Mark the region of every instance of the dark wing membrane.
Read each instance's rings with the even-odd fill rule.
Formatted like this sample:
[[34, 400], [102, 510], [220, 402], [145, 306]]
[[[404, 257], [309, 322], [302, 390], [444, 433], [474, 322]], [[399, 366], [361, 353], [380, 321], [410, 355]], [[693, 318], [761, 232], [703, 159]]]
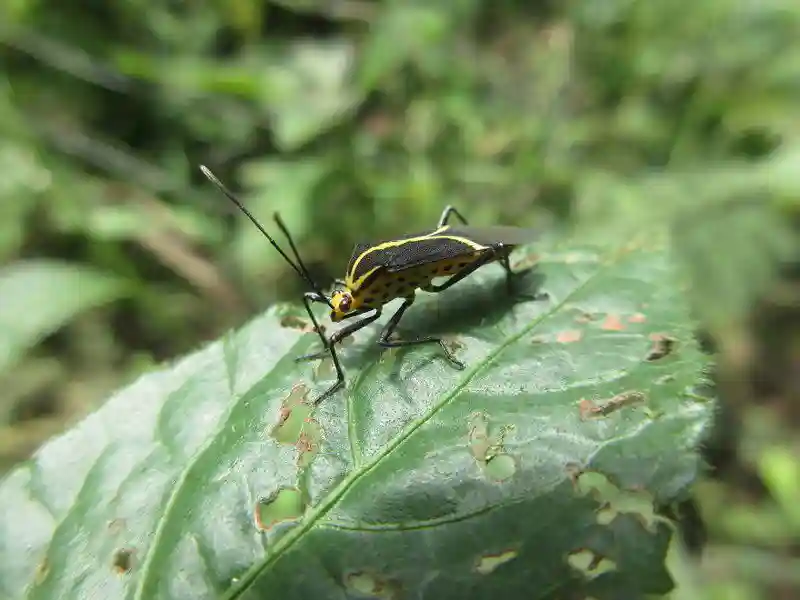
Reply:
[[[437, 262], [443, 260], [451, 259], [470, 254], [476, 250], [471, 246], [453, 239], [435, 237], [377, 250], [367, 255], [365, 259], [372, 259], [372, 266], [380, 265], [385, 267], [390, 272], [397, 272], [407, 269]], [[361, 270], [361, 263], [358, 268]]]
[[518, 245], [530, 243], [536, 239], [540, 235], [539, 231], [532, 229], [520, 228], [512, 226], [465, 226], [459, 225], [450, 227], [443, 233], [446, 235], [451, 235], [463, 237], [485, 246], [499, 243], [507, 245]]
[[[358, 258], [363, 252], [373, 246], [375, 244], [367, 243], [360, 243], [355, 245], [351, 254], [351, 257], [348, 263], [346, 273], [350, 274], [352, 270], [354, 264]], [[359, 271], [363, 271], [360, 265], [359, 267]]]

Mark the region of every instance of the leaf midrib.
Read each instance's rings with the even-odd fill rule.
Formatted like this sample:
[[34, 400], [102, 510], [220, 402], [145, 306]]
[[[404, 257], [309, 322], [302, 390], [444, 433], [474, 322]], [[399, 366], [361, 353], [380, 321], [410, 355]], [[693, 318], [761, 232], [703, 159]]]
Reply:
[[349, 474], [328, 494], [328, 498], [307, 512], [299, 525], [288, 532], [274, 544], [272, 551], [263, 562], [252, 567], [222, 596], [222, 600], [232, 600], [237, 598], [249, 588], [258, 576], [277, 560], [306, 534], [336, 503], [352, 487], [363, 477], [367, 475], [389, 455], [406, 442], [415, 432], [432, 418], [460, 393], [480, 371], [494, 362], [502, 352], [568, 303], [572, 297], [604, 271], [617, 263], [620, 255], [613, 255], [606, 263], [598, 259], [596, 271], [575, 287], [561, 300], [495, 348], [486, 358], [471, 369], [459, 383], [424, 415], [410, 423], [405, 430], [392, 440], [371, 460]]

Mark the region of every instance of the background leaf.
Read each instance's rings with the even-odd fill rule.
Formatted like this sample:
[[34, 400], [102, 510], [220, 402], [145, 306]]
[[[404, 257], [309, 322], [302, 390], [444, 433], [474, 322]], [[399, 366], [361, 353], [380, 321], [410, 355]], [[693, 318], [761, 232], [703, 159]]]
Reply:
[[[315, 346], [316, 338], [293, 327], [297, 308], [276, 307], [238, 332], [124, 389], [67, 434], [50, 442], [28, 463], [13, 471], [0, 487], [0, 595], [31, 598], [103, 596], [118, 598], [342, 598], [342, 591], [427, 598], [529, 598], [533, 589], [542, 600], [580, 593], [607, 600], [668, 591], [672, 583], [663, 565], [671, 528], [652, 511], [682, 498], [699, 471], [699, 445], [714, 406], [697, 391], [705, 361], [699, 350], [661, 237], [622, 248], [576, 248], [545, 242], [521, 259], [538, 267], [524, 279], [544, 297], [538, 300], [509, 299], [499, 267], [485, 267], [451, 294], [425, 295], [403, 323], [401, 335], [444, 330], [468, 369], [458, 372], [442, 361], [435, 345], [404, 352], [380, 352], [374, 343], [374, 326], [342, 350], [349, 387], [308, 413], [302, 388], [315, 374], [325, 386], [330, 373], [324, 366], [295, 363], [293, 357]], [[283, 428], [298, 426], [295, 444]]]
[[125, 288], [122, 280], [104, 274], [93, 269], [57, 261], [41, 259], [17, 262], [10, 266], [0, 270], [0, 371], [8, 369], [21, 354], [34, 345], [43, 337], [57, 330], [81, 312], [90, 308], [104, 304], [120, 297]]

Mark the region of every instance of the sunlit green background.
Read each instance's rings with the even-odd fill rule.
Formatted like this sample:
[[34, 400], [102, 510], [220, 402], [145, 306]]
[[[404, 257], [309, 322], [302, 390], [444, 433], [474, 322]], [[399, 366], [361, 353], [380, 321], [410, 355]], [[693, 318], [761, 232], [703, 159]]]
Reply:
[[[800, 267], [797, 250], [800, 179], [800, 4], [793, 0], [608, 0], [565, 2], [450, 0], [375, 2], [356, 0], [54, 2], [50, 0], [12, 0], [0, 7], [0, 467], [6, 470], [98, 405], [111, 391], [148, 369], [219, 336], [276, 300], [294, 298], [303, 288], [277, 254], [197, 171], [201, 163], [213, 168], [269, 226], [272, 211], [281, 211], [321, 284], [342, 273], [353, 243], [432, 226], [445, 203], [457, 204], [475, 223], [506, 223], [569, 231], [573, 236], [626, 238], [651, 226], [672, 226], [674, 255], [685, 273], [707, 348], [719, 354], [716, 378], [723, 403], [719, 432], [706, 448], [712, 476], [698, 486], [696, 496], [709, 541], [702, 558], [677, 550], [671, 561], [680, 599], [787, 599], [800, 597]], [[703, 532], [689, 521], [687, 540], [702, 539]]]

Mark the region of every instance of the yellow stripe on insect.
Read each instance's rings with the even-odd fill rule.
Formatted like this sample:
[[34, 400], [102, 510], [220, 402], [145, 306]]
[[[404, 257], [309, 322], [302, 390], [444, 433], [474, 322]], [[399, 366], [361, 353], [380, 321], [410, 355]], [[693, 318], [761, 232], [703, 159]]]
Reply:
[[373, 268], [356, 279], [353, 279], [352, 275], [357, 272], [358, 267], [363, 258], [371, 254], [388, 248], [397, 247], [411, 243], [433, 239], [449, 240], [465, 244], [477, 252], [488, 249], [488, 247], [461, 236], [447, 235], [441, 235], [451, 226], [444, 226], [429, 234], [406, 239], [389, 241], [377, 244], [362, 253], [352, 265], [350, 271], [346, 274], [345, 281], [349, 289], [356, 290], [380, 267]]

